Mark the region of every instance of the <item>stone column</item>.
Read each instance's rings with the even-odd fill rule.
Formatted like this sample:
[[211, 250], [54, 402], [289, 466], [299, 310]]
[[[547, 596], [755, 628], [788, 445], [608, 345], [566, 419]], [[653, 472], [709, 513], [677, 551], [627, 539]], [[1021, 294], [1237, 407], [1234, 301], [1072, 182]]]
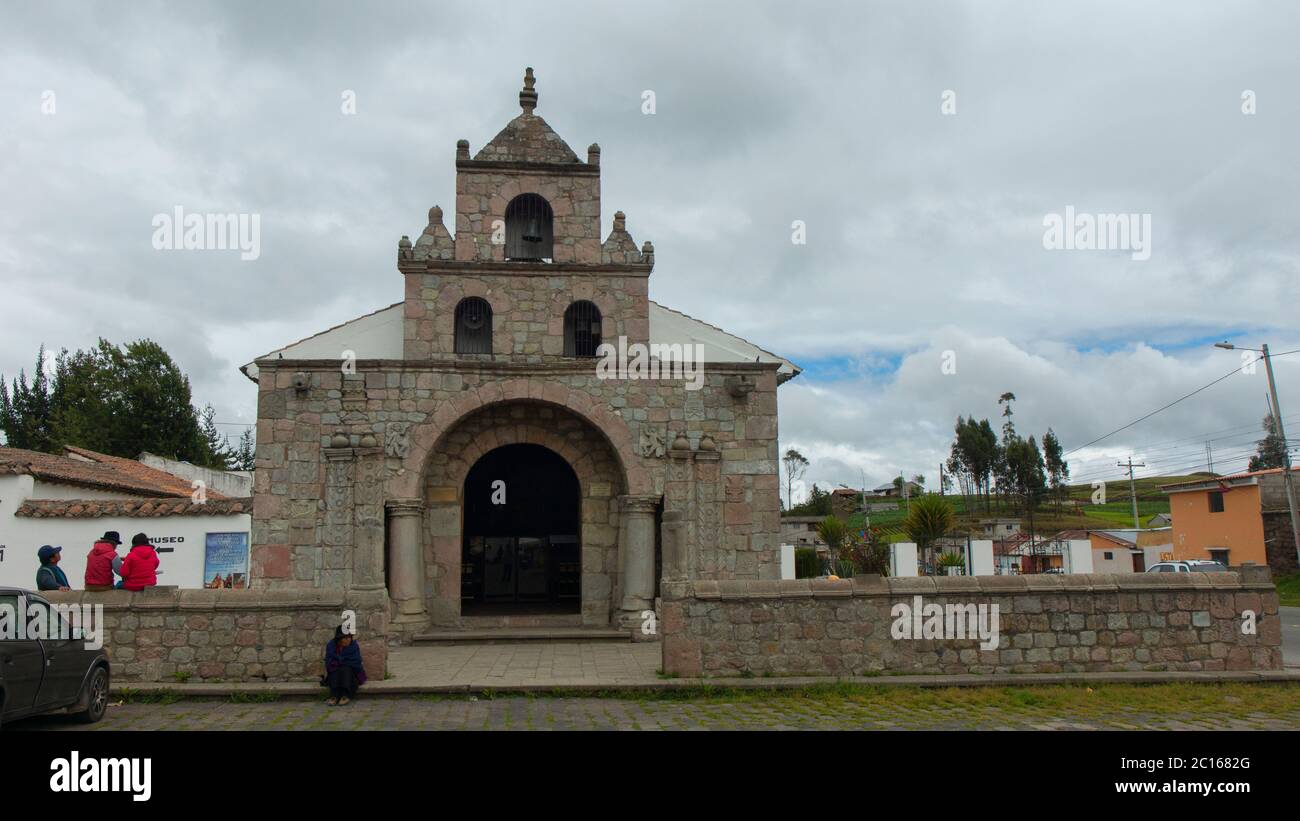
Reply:
[[388, 548], [389, 594], [397, 607], [397, 614], [394, 620], [398, 622], [420, 621], [426, 618], [424, 595], [424, 570], [422, 528], [423, 501], [419, 499], [394, 499], [385, 503], [389, 519]]
[[654, 518], [659, 500], [658, 496], [620, 496], [622, 515], [625, 519], [624, 542], [621, 548], [623, 577], [621, 581], [622, 597], [620, 621], [623, 627], [636, 628], [635, 633], [639, 634], [643, 611], [654, 609], [655, 546]]

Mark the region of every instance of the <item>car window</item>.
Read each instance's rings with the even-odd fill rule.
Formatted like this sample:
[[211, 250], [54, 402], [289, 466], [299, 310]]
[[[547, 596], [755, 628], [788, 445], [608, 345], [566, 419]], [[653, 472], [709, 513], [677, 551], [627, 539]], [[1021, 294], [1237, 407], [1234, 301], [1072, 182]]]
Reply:
[[1177, 568], [1178, 572], [1189, 572], [1187, 567], [1181, 565]]

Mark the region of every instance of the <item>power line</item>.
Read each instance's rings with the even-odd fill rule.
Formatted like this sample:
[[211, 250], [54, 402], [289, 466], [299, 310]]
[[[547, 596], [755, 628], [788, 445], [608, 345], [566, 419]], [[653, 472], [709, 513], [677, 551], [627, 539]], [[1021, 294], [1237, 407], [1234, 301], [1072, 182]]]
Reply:
[[[1161, 407], [1138, 418], [1129, 423], [1083, 445], [1066, 452], [1063, 456], [1067, 456], [1112, 436], [1178, 404], [1223, 381], [1242, 370], [1242, 366], [1238, 366], [1222, 376]], [[1269, 358], [1275, 358], [1293, 353], [1300, 352], [1300, 348], [1280, 353], [1271, 353]], [[1260, 356], [1245, 364], [1253, 364], [1264, 359]]]

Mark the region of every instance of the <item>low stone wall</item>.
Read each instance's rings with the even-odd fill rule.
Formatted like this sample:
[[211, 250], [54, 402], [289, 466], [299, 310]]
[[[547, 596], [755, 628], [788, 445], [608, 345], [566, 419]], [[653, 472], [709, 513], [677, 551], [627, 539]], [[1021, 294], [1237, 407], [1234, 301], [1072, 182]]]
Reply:
[[215, 590], [156, 587], [135, 594], [127, 591], [43, 593], [53, 603], [103, 605], [103, 638], [115, 681], [159, 682], [177, 680], [239, 682], [270, 681], [314, 681], [322, 674], [324, 649], [347, 609], [355, 612], [357, 637], [369, 679], [383, 680], [387, 669], [388, 600], [383, 591], [361, 593], [313, 590]]
[[[758, 675], [990, 674], [1062, 672], [1263, 670], [1282, 669], [1281, 632], [1278, 598], [1267, 568], [1246, 565], [1237, 572], [1111, 575], [1101, 574], [914, 578], [859, 577], [845, 580], [731, 581], [670, 582], [664, 584], [661, 619], [665, 673], [682, 677]], [[902, 636], [923, 622], [900, 622], [920, 596], [923, 617], [926, 605], [997, 607], [997, 649], [982, 649], [980, 638], [935, 638], [923, 628], [921, 638]], [[1255, 634], [1243, 629], [1243, 610], [1255, 613]]]

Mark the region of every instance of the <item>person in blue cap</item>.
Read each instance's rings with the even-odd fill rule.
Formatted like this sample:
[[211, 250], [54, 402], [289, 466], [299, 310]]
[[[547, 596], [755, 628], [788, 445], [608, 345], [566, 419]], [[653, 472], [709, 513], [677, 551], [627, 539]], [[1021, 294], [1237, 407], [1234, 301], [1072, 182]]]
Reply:
[[61, 555], [62, 546], [43, 545], [38, 551], [38, 557], [41, 563], [36, 575], [37, 589], [41, 591], [66, 591], [71, 590], [67, 577], [58, 565]]

